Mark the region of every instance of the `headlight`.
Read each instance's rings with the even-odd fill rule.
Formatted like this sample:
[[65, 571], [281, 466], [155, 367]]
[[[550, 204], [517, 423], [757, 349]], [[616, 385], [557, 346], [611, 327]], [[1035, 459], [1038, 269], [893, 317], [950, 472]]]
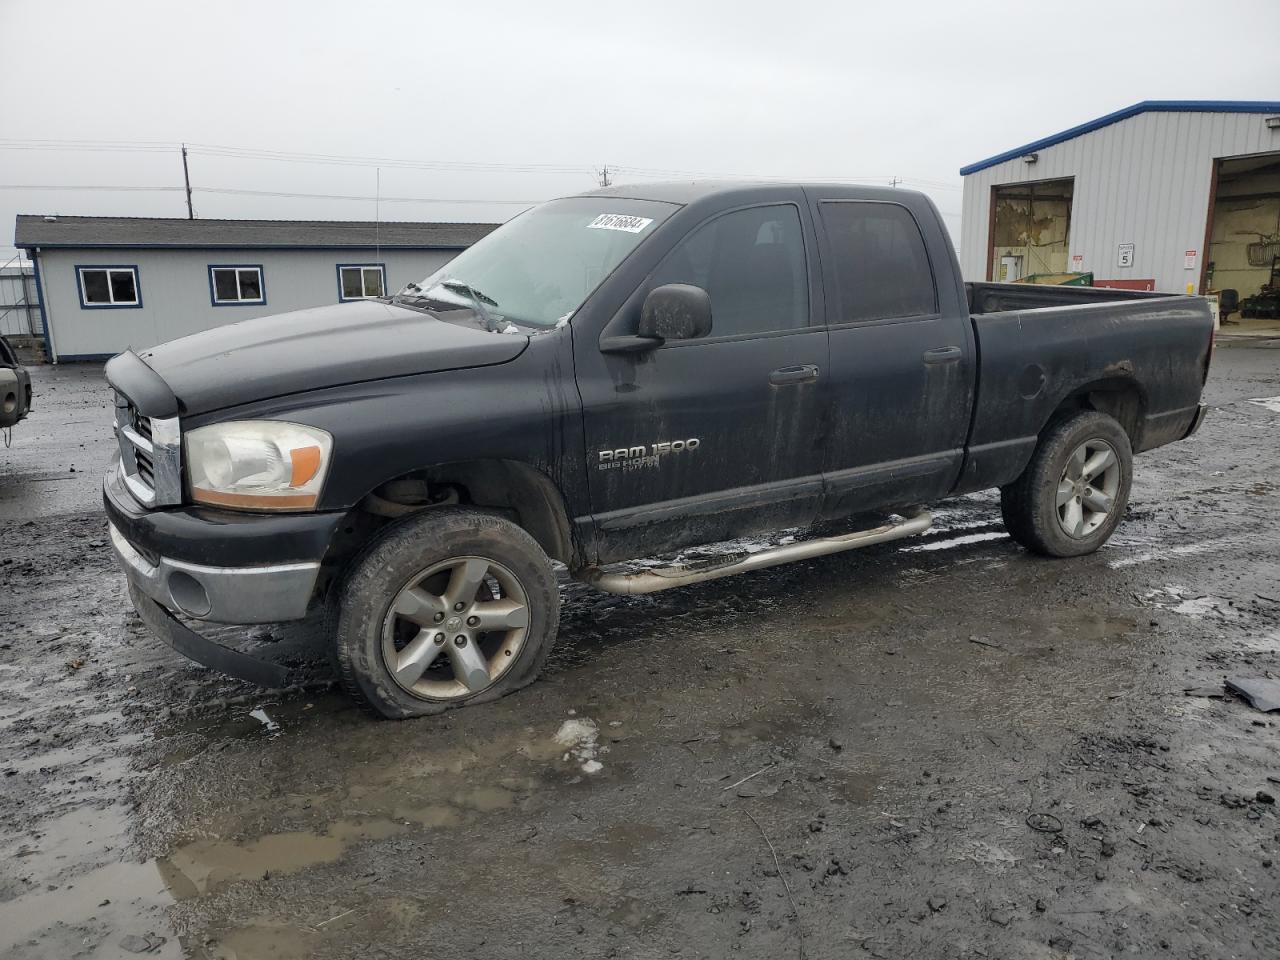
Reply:
[[332, 446], [332, 435], [318, 428], [285, 422], [263, 421], [235, 421], [198, 428], [185, 434], [186, 457], [192, 501], [199, 503], [252, 510], [303, 510], [315, 508], [327, 472]]

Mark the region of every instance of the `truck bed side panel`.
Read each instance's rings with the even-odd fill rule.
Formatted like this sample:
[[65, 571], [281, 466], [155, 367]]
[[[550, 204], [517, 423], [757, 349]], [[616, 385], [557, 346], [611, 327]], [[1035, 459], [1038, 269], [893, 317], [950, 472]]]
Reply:
[[1137, 395], [1139, 406], [1130, 428], [1136, 453], [1183, 438], [1196, 415], [1203, 385], [1213, 325], [1208, 303], [1201, 298], [1174, 296], [1136, 299], [973, 315], [979, 353], [979, 381], [968, 453], [957, 492], [987, 488], [1011, 482], [1023, 470], [1036, 446], [1038, 436], [1056, 411], [1082, 395], [1118, 390]]

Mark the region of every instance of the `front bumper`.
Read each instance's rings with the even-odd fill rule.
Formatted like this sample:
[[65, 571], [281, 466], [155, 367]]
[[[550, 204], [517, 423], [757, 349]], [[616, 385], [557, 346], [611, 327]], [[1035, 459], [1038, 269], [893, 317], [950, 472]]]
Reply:
[[1199, 430], [1208, 412], [1209, 408], [1207, 404], [1200, 403], [1192, 421], [1183, 439], [1189, 438]]
[[132, 545], [114, 524], [109, 524], [110, 540], [133, 588], [166, 608], [197, 619], [222, 623], [255, 624], [302, 619], [306, 614], [320, 570], [320, 562], [300, 562], [260, 566], [230, 567], [199, 565], [160, 556], [149, 559]]
[[232, 624], [267, 623], [299, 619], [306, 615], [324, 559], [342, 520], [341, 513], [286, 514], [249, 514], [194, 506], [155, 510], [142, 509], [125, 488], [117, 465], [104, 477], [103, 498], [113, 546], [133, 586], [164, 607], [197, 619]]
[[177, 612], [198, 620], [235, 624], [273, 623], [304, 618], [314, 596], [323, 560], [343, 515], [336, 514], [251, 515], [197, 507], [144, 510], [124, 487], [117, 465], [104, 478], [103, 498], [111, 544], [127, 576], [131, 598], [140, 618], [159, 637], [178, 652], [206, 666], [262, 686], [281, 687], [296, 681], [294, 674], [283, 665], [247, 654], [197, 633], [175, 616]]

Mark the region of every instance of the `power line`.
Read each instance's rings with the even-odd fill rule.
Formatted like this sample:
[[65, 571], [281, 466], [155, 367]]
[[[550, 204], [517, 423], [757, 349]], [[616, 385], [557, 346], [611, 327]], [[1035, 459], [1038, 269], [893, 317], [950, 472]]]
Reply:
[[[443, 161], [287, 151], [187, 142], [188, 153], [231, 159], [237, 159], [377, 167], [384, 166], [417, 169], [475, 172], [594, 174], [591, 164], [505, 163], [470, 161]], [[28, 140], [0, 139], [0, 149], [11, 150], [90, 152], [164, 152], [181, 149], [181, 143], [109, 141]]]
[[485, 199], [438, 198], [424, 197], [397, 197], [287, 192], [231, 188], [193, 186], [192, 191], [196, 193], [207, 193], [236, 196], [256, 196], [288, 198], [338, 200], [390, 203], [448, 203], [493, 204], [533, 206], [542, 200]]
[[[254, 196], [305, 199], [315, 199], [394, 203], [444, 203], [517, 205], [527, 207], [543, 202], [539, 200], [483, 199], [425, 197], [398, 197], [324, 194], [193, 186], [189, 189], [193, 193], [206, 193], [236, 196]], [[43, 191], [139, 192], [185, 192], [185, 186], [157, 186], [153, 187], [120, 185], [56, 185], [0, 184], [0, 190]]]
[[[472, 161], [443, 161], [289, 151], [211, 144], [187, 143], [188, 152], [221, 158], [357, 166], [379, 166], [443, 171], [474, 172], [584, 174], [599, 177], [603, 172], [588, 164], [520, 163], [503, 163]], [[846, 183], [880, 183], [892, 178], [885, 175], [850, 177], [802, 177], [687, 170], [683, 169], [613, 165], [606, 168], [611, 175], [622, 172], [645, 177], [741, 179]], [[150, 141], [92, 141], [0, 139], [0, 149], [144, 152], [162, 152], [178, 148], [181, 144]], [[892, 179], [941, 189], [960, 190], [960, 186], [954, 183], [921, 177], [894, 178]]]
[[158, 186], [102, 185], [43, 185], [21, 184], [0, 184], [0, 190], [47, 191], [85, 191], [140, 192], [166, 192], [170, 191], [181, 192], [185, 189], [181, 186]]
[[204, 144], [189, 144], [192, 152], [222, 158], [354, 166], [387, 167], [465, 172], [538, 173], [569, 174], [592, 174], [595, 170], [589, 165], [552, 164], [542, 163], [500, 163], [473, 161], [454, 161], [422, 160], [382, 157], [368, 157], [239, 148]]

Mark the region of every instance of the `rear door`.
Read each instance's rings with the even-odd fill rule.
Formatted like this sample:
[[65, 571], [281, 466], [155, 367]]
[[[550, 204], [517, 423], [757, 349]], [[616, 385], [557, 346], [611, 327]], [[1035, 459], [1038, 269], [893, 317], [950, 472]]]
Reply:
[[644, 353], [601, 353], [598, 338], [575, 327], [575, 365], [584, 409], [590, 491], [598, 547], [603, 561], [659, 553], [754, 532], [807, 524], [815, 518], [822, 494], [821, 393], [827, 360], [827, 336], [821, 325], [821, 291], [810, 248], [814, 244], [802, 193], [794, 191], [795, 202], [758, 204], [714, 215], [691, 230], [651, 272], [638, 294], [668, 283], [690, 283], [709, 291], [714, 325], [707, 338], [671, 342]]
[[[955, 262], [937, 219], [927, 205], [917, 202], [915, 212], [903, 203], [875, 200], [829, 200], [816, 197], [814, 207], [824, 267], [831, 360], [823, 516], [835, 517], [882, 506], [922, 503], [941, 497], [953, 488], [961, 466], [972, 403], [974, 364], [968, 310], [950, 288]], [[945, 263], [932, 262], [929, 250], [948, 251]]]

